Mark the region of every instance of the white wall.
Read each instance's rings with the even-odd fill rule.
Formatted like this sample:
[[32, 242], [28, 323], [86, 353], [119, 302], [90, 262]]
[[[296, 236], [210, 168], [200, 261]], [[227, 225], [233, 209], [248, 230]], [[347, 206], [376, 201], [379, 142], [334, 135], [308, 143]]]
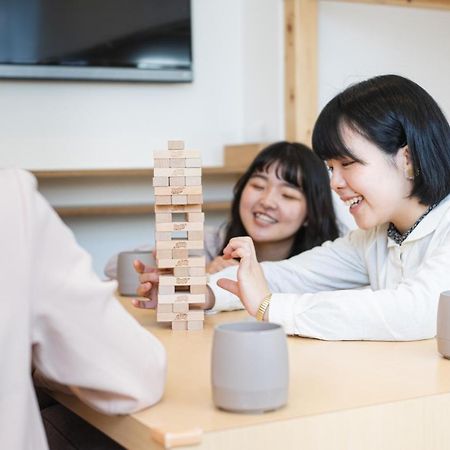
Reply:
[[248, 139], [256, 141], [278, 139], [282, 133], [281, 104], [278, 90], [281, 83], [282, 56], [281, 51], [282, 3], [278, 0], [192, 0], [193, 32], [194, 82], [187, 84], [165, 84], [110, 82], [0, 81], [0, 154], [2, 165], [37, 169], [150, 167], [152, 162], [151, 154], [154, 149], [164, 148], [167, 139], [179, 137], [184, 139], [190, 147], [202, 150], [204, 165], [222, 165], [222, 151], [224, 144], [242, 142]]
[[322, 0], [319, 4], [319, 103], [321, 107], [337, 93], [352, 83], [380, 74], [394, 73], [405, 76], [420, 84], [436, 99], [446, 114], [450, 118], [450, 11], [377, 5], [344, 3]]

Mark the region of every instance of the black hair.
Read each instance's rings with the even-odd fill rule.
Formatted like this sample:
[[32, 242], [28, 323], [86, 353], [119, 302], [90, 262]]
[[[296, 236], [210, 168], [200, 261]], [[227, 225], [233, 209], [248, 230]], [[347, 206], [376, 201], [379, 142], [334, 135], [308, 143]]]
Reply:
[[448, 121], [434, 99], [422, 88], [412, 81], [398, 75], [384, 75], [372, 78], [349, 87], [332, 99], [321, 112], [314, 127], [312, 141], [314, 151], [322, 160], [337, 159], [347, 157], [360, 162], [345, 145], [342, 134], [342, 126], [345, 125], [372, 142], [388, 155], [394, 157], [401, 148], [407, 145], [411, 156], [414, 174], [413, 186], [410, 196], [416, 196], [424, 205], [430, 205], [438, 202], [450, 193], [450, 129]]
[[227, 225], [222, 251], [231, 238], [248, 234], [241, 220], [239, 209], [242, 193], [250, 178], [256, 173], [267, 172], [273, 165], [277, 177], [294, 186], [299, 187], [305, 196], [307, 208], [307, 226], [301, 226], [297, 232], [288, 257], [293, 256], [321, 244], [325, 241], [337, 238], [339, 234], [332, 201], [329, 177], [324, 163], [315, 155], [311, 149], [302, 144], [283, 141], [269, 145], [259, 153], [246, 171], [237, 182], [234, 188], [234, 196], [231, 208], [231, 218]]

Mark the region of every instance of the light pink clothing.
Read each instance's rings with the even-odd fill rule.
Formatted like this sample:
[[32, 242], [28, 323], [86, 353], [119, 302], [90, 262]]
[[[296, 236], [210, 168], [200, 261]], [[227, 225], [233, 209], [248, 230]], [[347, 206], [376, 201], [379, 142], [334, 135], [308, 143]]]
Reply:
[[14, 450], [48, 448], [33, 388], [32, 367], [43, 377], [55, 383], [67, 385], [69, 390], [92, 407], [107, 414], [128, 413], [156, 403], [162, 397], [166, 367], [166, 354], [160, 342], [137, 323], [122, 307], [114, 296], [116, 282], [101, 282], [91, 269], [91, 258], [76, 243], [74, 237], [36, 190], [35, 180], [26, 172], [14, 170], [0, 170], [0, 268], [1, 293], [0, 312], [0, 435], [2, 448]]

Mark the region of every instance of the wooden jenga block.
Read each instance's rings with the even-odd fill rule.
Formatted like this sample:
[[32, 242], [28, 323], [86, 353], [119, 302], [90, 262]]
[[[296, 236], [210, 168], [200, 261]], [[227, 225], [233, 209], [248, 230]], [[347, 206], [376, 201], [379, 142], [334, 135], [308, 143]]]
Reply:
[[[166, 241], [156, 242], [156, 250], [165, 249], [204, 249], [204, 244], [203, 240], [199, 241], [195, 241], [183, 240], [174, 239], [171, 241]], [[179, 257], [182, 258], [184, 257]]]
[[172, 304], [180, 302], [183, 303], [205, 303], [206, 299], [205, 294], [178, 293], [170, 294], [166, 295], [159, 292], [158, 295], [158, 304]]
[[173, 273], [175, 277], [189, 277], [190, 275], [190, 271], [189, 267], [174, 267], [173, 269]]
[[187, 222], [193, 223], [191, 222], [204, 222], [205, 216], [203, 212], [199, 212], [201, 213], [187, 213], [187, 218], [186, 216]]
[[204, 320], [204, 310], [189, 310], [188, 312], [182, 313], [157, 313], [157, 321], [173, 321]]
[[172, 202], [172, 198], [170, 195], [166, 195], [160, 196], [156, 195], [154, 200], [156, 205], [170, 205]]
[[[157, 308], [157, 312], [160, 313], [165, 313], [174, 312], [173, 305], [168, 303], [161, 303], [163, 304], [158, 303]], [[178, 312], [182, 312], [180, 311], [175, 311]]]
[[172, 232], [168, 231], [156, 231], [155, 233], [155, 237], [157, 241], [170, 241], [172, 238]]
[[172, 307], [173, 311], [173, 312], [180, 313], [187, 313], [189, 310], [189, 304], [187, 303], [177, 302], [179, 303], [174, 303], [173, 305], [169, 305]]
[[178, 248], [176, 249], [172, 249], [171, 252], [171, 257], [174, 259], [184, 259], [189, 257], [189, 250], [187, 249]]
[[182, 168], [186, 167], [186, 159], [182, 158], [172, 158], [168, 161], [170, 162], [170, 167], [173, 168]]
[[186, 176], [185, 179], [185, 185], [188, 186], [194, 186], [201, 185], [201, 176]]
[[203, 230], [199, 231], [195, 230], [191, 231], [192, 230], [188, 230], [188, 240], [195, 240], [193, 241], [200, 240], [204, 240], [204, 234]]
[[198, 285], [206, 285], [206, 276], [194, 277], [179, 277], [167, 275], [160, 275], [159, 280], [159, 287], [168, 286], [179, 286], [188, 285], [192, 287]]
[[188, 197], [190, 196], [184, 195], [173, 195], [171, 196], [172, 202], [172, 204], [177, 205], [177, 204], [181, 204], [183, 205], [188, 203]]
[[205, 266], [201, 267], [190, 267], [188, 268], [189, 272], [189, 276], [195, 277], [200, 276], [204, 276], [206, 275], [206, 271]]
[[167, 158], [156, 158], [155, 156], [154, 161], [154, 168], [169, 168], [170, 166], [170, 160]]
[[158, 176], [179, 177], [201, 177], [201, 168], [154, 168], [154, 176]]
[[156, 231], [165, 231], [167, 230], [159, 229], [158, 228], [158, 224], [163, 223], [170, 223], [172, 220], [172, 214], [170, 213], [155, 213], [155, 223], [157, 224], [156, 227]]
[[168, 221], [167, 223], [163, 223], [159, 222], [156, 223], [156, 231], [199, 231], [203, 231], [203, 222], [172, 222]]
[[165, 274], [164, 275], [160, 275], [159, 280], [159, 288], [166, 286], [170, 286], [174, 287], [174, 293], [175, 291], [175, 287], [177, 284], [177, 279], [173, 275], [167, 274], [169, 275]]
[[184, 259], [180, 259], [176, 261], [176, 266], [178, 267], [182, 266], [193, 267], [205, 267], [205, 256], [198, 256], [200, 257], [195, 257]]
[[193, 294], [206, 294], [207, 290], [206, 284], [204, 285], [191, 285], [190, 288], [190, 293]]
[[187, 204], [202, 204], [203, 202], [203, 196], [201, 195], [187, 195]]
[[185, 167], [190, 168], [197, 168], [201, 167], [201, 159], [199, 158], [187, 158], [185, 161]]
[[158, 187], [162, 186], [163, 187], [169, 186], [169, 177], [154, 177], [153, 180], [153, 186]]
[[187, 159], [195, 159], [200, 158], [201, 155], [199, 151], [193, 150], [168, 150], [164, 151], [155, 151], [154, 154], [154, 159], [167, 159], [165, 160], [178, 158]]
[[174, 331], [186, 331], [189, 322], [187, 321], [172, 321], [172, 325], [171, 323], [172, 329]]
[[203, 320], [190, 320], [188, 321], [187, 322], [187, 330], [192, 331], [196, 331], [203, 330], [203, 326], [204, 324]]
[[183, 150], [184, 148], [184, 141], [180, 140], [169, 140], [168, 143], [168, 150]]
[[169, 185], [172, 186], [185, 186], [185, 177], [181, 176], [172, 176], [174, 177], [169, 177]]
[[203, 255], [202, 257], [184, 258], [174, 259], [170, 258], [164, 259], [158, 259], [158, 267], [163, 268], [187, 267], [205, 267], [205, 258]]
[[[181, 447], [185, 448], [188, 446], [200, 445], [203, 438], [203, 431], [201, 427], [183, 428], [185, 427], [180, 428], [175, 426], [171, 423], [164, 424], [166, 425], [156, 424], [151, 426], [150, 431], [150, 436], [152, 440], [158, 444], [156, 448], [167, 449], [172, 449]], [[148, 448], [154, 447], [151, 444]]]
[[[175, 286], [173, 285], [162, 285], [164, 286], [159, 285], [158, 292], [159, 294], [164, 295], [171, 295], [175, 294]], [[195, 292], [198, 293], [203, 293], [201, 292]], [[194, 291], [193, 293], [195, 293]]]
[[154, 195], [185, 195], [202, 194], [202, 186], [165, 186], [163, 187], [154, 187]]
[[158, 260], [163, 259], [161, 260], [172, 259], [172, 250], [170, 249], [160, 249], [156, 251], [156, 257]]
[[201, 205], [199, 204], [196, 204], [192, 205], [155, 205], [155, 212], [162, 213], [166, 212], [177, 213], [199, 212], [201, 212]]

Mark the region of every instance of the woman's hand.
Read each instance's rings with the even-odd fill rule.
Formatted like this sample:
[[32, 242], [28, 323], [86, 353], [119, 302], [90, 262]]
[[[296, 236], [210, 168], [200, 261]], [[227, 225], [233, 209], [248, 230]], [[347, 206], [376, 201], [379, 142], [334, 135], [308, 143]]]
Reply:
[[139, 275], [139, 285], [136, 292], [139, 297], [145, 297], [150, 300], [145, 300], [133, 299], [132, 304], [137, 307], [142, 308], [156, 308], [157, 302], [157, 293], [158, 289], [159, 273], [158, 269], [150, 266], [146, 266], [139, 260], [134, 260], [133, 265], [135, 270]]
[[226, 268], [232, 266], [237, 265], [240, 263], [234, 259], [227, 259], [222, 256], [218, 256], [212, 260], [206, 267], [206, 272], [210, 274], [212, 274], [220, 271]]
[[[170, 274], [170, 270], [167, 271], [163, 269], [161, 270], [150, 266], [146, 266], [139, 260], [134, 260], [133, 265], [135, 270], [139, 275], [139, 285], [136, 292], [139, 297], [145, 297], [150, 300], [133, 299], [132, 304], [136, 307], [141, 308], [152, 309], [156, 308], [157, 303], [159, 279], [159, 275], [166, 272]], [[206, 299], [205, 303], [197, 304], [191, 304], [194, 308], [201, 309], [209, 309], [213, 307], [215, 302], [214, 295], [208, 287], [206, 294]]]
[[270, 291], [260, 265], [257, 260], [254, 244], [250, 237], [237, 237], [231, 239], [224, 249], [224, 259], [240, 258], [239, 266], [237, 274], [238, 281], [222, 278], [218, 280], [217, 284], [221, 287], [238, 296], [250, 315], [255, 316], [260, 304]]

